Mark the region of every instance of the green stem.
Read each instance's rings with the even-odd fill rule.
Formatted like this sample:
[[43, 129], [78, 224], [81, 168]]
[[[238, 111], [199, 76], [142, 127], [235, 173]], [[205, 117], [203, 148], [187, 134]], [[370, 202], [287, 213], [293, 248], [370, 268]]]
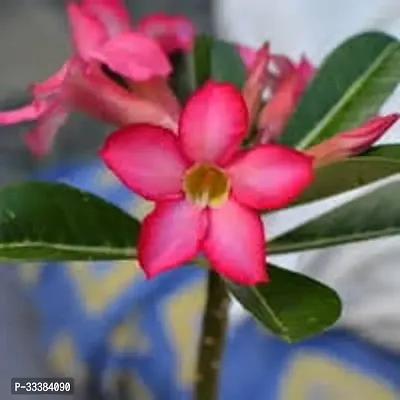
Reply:
[[194, 400], [217, 400], [219, 389], [219, 376], [221, 361], [225, 340], [226, 331], [228, 323], [228, 318], [229, 298], [225, 284], [218, 274], [210, 270], [208, 274], [207, 295], [202, 324], [202, 329], [200, 337], [196, 376], [196, 381], [194, 389]]

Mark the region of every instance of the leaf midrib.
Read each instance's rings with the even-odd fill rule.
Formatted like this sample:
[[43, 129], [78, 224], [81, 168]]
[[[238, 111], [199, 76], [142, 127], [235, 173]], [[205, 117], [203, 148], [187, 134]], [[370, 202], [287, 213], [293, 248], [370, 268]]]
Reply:
[[69, 245], [57, 243], [51, 243], [39, 241], [24, 241], [22, 242], [16, 242], [0, 243], [0, 251], [3, 250], [22, 249], [27, 248], [39, 248], [69, 252], [78, 253], [90, 253], [94, 255], [103, 254], [114, 255], [120, 257], [125, 257], [128, 259], [134, 258], [137, 256], [137, 252], [135, 248], [129, 247], [116, 247], [100, 246], [96, 245], [92, 246], [74, 245]]
[[[293, 242], [289, 244], [279, 244], [279, 237], [270, 242], [268, 247], [269, 251], [269, 254], [279, 254], [319, 248], [324, 247], [328, 247], [345, 244], [350, 242], [354, 242], [378, 238], [387, 236], [398, 235], [400, 234], [400, 227], [388, 228], [377, 230], [373, 230], [349, 234], [340, 235], [340, 237], [325, 237], [312, 240], [308, 239], [308, 240], [295, 243]], [[277, 244], [272, 243], [276, 240]], [[291, 233], [296, 234], [293, 230]], [[284, 237], [284, 233], [281, 237]]]
[[337, 113], [346, 106], [349, 101], [364, 87], [364, 84], [391, 54], [394, 48], [398, 47], [398, 42], [396, 41], [389, 45], [375, 61], [370, 66], [365, 73], [360, 75], [360, 76], [349, 89], [340, 99], [320, 121], [309, 134], [304, 137], [304, 139], [299, 142], [296, 148], [301, 149], [305, 149], [330, 122]]

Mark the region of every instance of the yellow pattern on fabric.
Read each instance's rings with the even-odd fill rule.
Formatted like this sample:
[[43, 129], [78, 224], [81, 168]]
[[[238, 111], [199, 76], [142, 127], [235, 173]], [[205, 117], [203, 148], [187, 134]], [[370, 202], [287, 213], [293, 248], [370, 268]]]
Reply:
[[206, 292], [205, 281], [193, 282], [190, 286], [184, 287], [172, 294], [166, 301], [165, 307], [166, 329], [169, 338], [170, 338], [172, 348], [179, 358], [177, 376], [178, 381], [184, 388], [192, 385], [195, 375], [195, 365], [197, 353], [197, 348], [198, 328], [201, 322], [200, 318], [205, 304]]
[[317, 354], [299, 354], [291, 364], [290, 368], [282, 382], [280, 400], [306, 400], [312, 397], [333, 400], [396, 400], [397, 396], [391, 389], [380, 382], [368, 376], [350, 369], [336, 361]]
[[126, 317], [123, 322], [119, 323], [113, 330], [111, 334], [110, 341], [110, 346], [114, 351], [122, 353], [126, 351], [134, 351], [135, 353], [144, 354], [150, 351], [150, 343], [144, 332], [140, 331], [139, 320], [138, 322], [139, 316], [138, 314], [132, 314]]
[[64, 332], [58, 335], [56, 339], [50, 348], [48, 354], [48, 359], [49, 363], [55, 371], [57, 373], [69, 377], [74, 377], [78, 383], [83, 383], [87, 376], [87, 370], [84, 364], [79, 360], [75, 346], [72, 339], [68, 334]]
[[68, 264], [68, 270], [76, 285], [80, 296], [88, 313], [99, 314], [124, 291], [129, 288], [135, 280], [141, 277], [142, 273], [138, 266], [137, 262], [133, 260], [124, 260], [113, 263], [109, 270], [100, 276], [95, 275], [88, 266], [88, 263], [82, 262], [74, 262]]

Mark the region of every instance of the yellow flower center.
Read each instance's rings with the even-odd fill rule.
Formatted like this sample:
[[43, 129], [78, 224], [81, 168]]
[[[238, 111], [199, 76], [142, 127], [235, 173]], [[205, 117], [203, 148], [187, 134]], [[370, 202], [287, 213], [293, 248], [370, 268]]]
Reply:
[[198, 164], [195, 165], [187, 171], [184, 181], [183, 188], [188, 198], [194, 203], [203, 207], [207, 206], [214, 207], [218, 207], [227, 200], [230, 188], [230, 183], [228, 178], [223, 171], [212, 165], [206, 164]]

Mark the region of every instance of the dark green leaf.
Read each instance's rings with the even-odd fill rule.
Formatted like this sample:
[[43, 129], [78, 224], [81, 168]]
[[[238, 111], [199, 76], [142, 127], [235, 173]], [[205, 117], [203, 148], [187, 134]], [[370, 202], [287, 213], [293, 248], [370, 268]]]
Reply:
[[292, 205], [297, 205], [321, 199], [347, 191], [351, 190], [395, 174], [400, 173], [400, 145], [384, 145], [373, 148], [361, 156], [355, 157], [323, 167], [317, 169], [315, 179], [313, 183]]
[[369, 32], [351, 38], [330, 54], [321, 66], [317, 74], [306, 91], [297, 109], [293, 114], [280, 139], [284, 144], [301, 148], [305, 148], [322, 141], [338, 132], [355, 127], [376, 113], [384, 102], [394, 90], [400, 80], [400, 45], [396, 39], [383, 33]]
[[193, 90], [191, 81], [192, 77], [191, 65], [190, 60], [187, 54], [183, 52], [178, 52], [173, 54], [169, 56], [172, 66], [172, 73], [169, 79], [169, 84], [175, 94], [179, 100], [182, 105], [185, 102], [192, 91]]
[[191, 74], [192, 76], [192, 90], [194, 90], [198, 87], [205, 83], [211, 76], [211, 56], [212, 38], [206, 35], [200, 35], [196, 37], [193, 48], [190, 54], [192, 70]]
[[341, 311], [341, 302], [336, 292], [324, 285], [308, 277], [269, 264], [270, 282], [267, 284], [262, 284], [250, 287], [237, 285], [227, 281], [228, 288], [238, 301], [266, 328], [288, 342], [293, 342], [304, 339], [319, 333], [329, 327], [339, 318]]
[[190, 55], [192, 68], [192, 89], [200, 86], [206, 81], [211, 78], [216, 81], [223, 82], [229, 82], [240, 88], [242, 87], [246, 76], [245, 68], [239, 54], [234, 45], [225, 41], [204, 35], [199, 35], [196, 39], [192, 51]]
[[135, 246], [140, 226], [139, 222], [117, 207], [94, 195], [60, 183], [29, 182], [0, 188], [0, 260], [111, 260], [132, 258], [136, 255]]
[[232, 44], [214, 38], [212, 45], [211, 70], [213, 79], [220, 82], [229, 82], [235, 85], [238, 89], [242, 88], [246, 78], [246, 73], [244, 65], [236, 48]]
[[400, 234], [400, 182], [393, 182], [370, 192], [351, 201], [295, 229], [276, 238], [268, 243], [269, 254], [275, 254], [306, 250], [343, 244], [353, 242]]

